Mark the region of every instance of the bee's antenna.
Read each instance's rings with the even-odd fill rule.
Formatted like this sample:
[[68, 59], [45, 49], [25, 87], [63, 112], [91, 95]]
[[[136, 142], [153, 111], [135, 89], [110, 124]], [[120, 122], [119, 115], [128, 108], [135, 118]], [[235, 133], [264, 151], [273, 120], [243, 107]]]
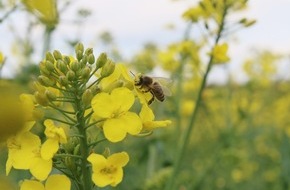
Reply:
[[135, 78], [135, 74], [131, 71], [130, 72]]

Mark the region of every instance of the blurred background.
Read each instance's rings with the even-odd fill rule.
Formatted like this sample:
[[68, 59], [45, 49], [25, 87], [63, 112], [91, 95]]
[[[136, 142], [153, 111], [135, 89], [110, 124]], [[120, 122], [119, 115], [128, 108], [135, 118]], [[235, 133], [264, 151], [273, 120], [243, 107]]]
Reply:
[[[190, 8], [197, 5], [198, 1], [192, 0], [158, 0], [152, 1], [140, 0], [136, 1], [122, 0], [83, 0], [59, 1], [47, 0], [43, 2], [43, 7], [36, 11], [26, 4], [16, 0], [1, 0], [0, 5], [0, 50], [3, 63], [0, 67], [0, 75], [2, 79], [17, 86], [20, 92], [32, 92], [30, 85], [39, 73], [37, 65], [44, 57], [46, 51], [59, 50], [64, 54], [74, 54], [74, 44], [81, 42], [87, 47], [93, 47], [95, 55], [105, 52], [118, 63], [126, 63], [131, 70], [151, 75], [172, 78], [174, 82], [171, 88], [173, 96], [167, 98], [164, 103], [154, 102], [152, 106], [157, 119], [170, 119], [174, 122], [170, 127], [155, 131], [153, 135], [138, 139], [130, 137], [122, 144], [115, 145], [105, 144], [113, 150], [127, 150], [131, 156], [130, 164], [126, 167], [124, 181], [115, 189], [163, 189], [170, 172], [176, 152], [177, 144], [195, 105], [195, 100], [201, 79], [205, 71], [205, 64], [208, 60], [209, 40], [205, 34], [206, 27], [200, 22], [188, 29], [189, 23], [181, 16]], [[214, 66], [210, 73], [207, 87], [204, 93], [201, 107], [182, 166], [183, 170], [176, 179], [181, 189], [290, 189], [290, 98], [289, 87], [290, 55], [290, 25], [288, 25], [290, 0], [250, 0], [246, 9], [229, 15], [227, 22], [233, 24], [231, 30], [223, 39], [229, 46], [230, 63]], [[258, 21], [252, 27], [242, 28], [234, 24], [238, 20], [245, 17]], [[0, 155], [0, 174], [5, 175], [5, 164], [8, 152], [3, 148]], [[14, 172], [10, 180], [16, 182], [21, 176], [26, 174]], [[190, 57], [186, 62], [179, 59], [179, 54], [187, 53]], [[179, 70], [179, 64], [184, 64], [184, 70]]]

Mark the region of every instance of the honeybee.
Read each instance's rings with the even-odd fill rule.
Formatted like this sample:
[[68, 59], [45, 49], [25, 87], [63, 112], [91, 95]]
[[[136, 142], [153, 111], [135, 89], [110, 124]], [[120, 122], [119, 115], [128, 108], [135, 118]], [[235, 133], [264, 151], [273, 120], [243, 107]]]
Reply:
[[171, 96], [171, 91], [165, 85], [171, 82], [170, 79], [159, 77], [151, 77], [144, 75], [140, 73], [136, 75], [136, 76], [132, 73], [135, 77], [135, 78], [134, 82], [136, 87], [142, 92], [145, 93], [149, 92], [152, 94], [152, 98], [148, 101], [148, 105], [149, 105], [153, 102], [155, 98], [160, 101], [162, 102], [165, 100], [165, 96]]

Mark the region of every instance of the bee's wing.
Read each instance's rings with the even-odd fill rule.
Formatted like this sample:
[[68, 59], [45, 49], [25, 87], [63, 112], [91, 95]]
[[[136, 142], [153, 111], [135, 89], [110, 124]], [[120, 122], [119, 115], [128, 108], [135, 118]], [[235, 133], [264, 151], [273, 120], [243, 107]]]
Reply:
[[162, 77], [152, 77], [153, 79], [159, 83], [162, 89], [165, 96], [171, 96], [172, 94], [171, 89], [170, 91], [169, 86], [171, 86], [173, 81], [171, 79]]

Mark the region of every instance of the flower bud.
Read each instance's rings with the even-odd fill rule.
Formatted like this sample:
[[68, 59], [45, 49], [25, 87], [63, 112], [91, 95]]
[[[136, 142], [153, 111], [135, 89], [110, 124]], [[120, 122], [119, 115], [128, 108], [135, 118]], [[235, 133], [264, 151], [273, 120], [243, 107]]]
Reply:
[[91, 101], [93, 97], [93, 94], [91, 90], [90, 89], [86, 89], [82, 96], [82, 101], [85, 107], [89, 106]]
[[75, 78], [75, 72], [71, 70], [69, 70], [66, 75], [66, 76], [68, 80], [69, 81], [73, 81]]
[[111, 60], [107, 60], [106, 64], [102, 67], [101, 75], [102, 77], [106, 77], [110, 75], [114, 72], [115, 66], [114, 62]]
[[45, 62], [41, 62], [39, 65], [40, 72], [42, 75], [49, 76], [51, 72], [47, 69]]
[[79, 60], [80, 61], [83, 57], [83, 52], [79, 50], [76, 52], [76, 56], [77, 60]]
[[57, 66], [60, 71], [65, 74], [66, 74], [68, 70], [67, 66], [64, 62], [64, 61], [59, 59], [57, 62]]
[[46, 90], [45, 93], [46, 97], [50, 100], [55, 100], [56, 99], [56, 95], [52, 92], [48, 90]]
[[79, 70], [80, 68], [81, 67], [79, 62], [78, 61], [74, 61], [72, 62], [71, 62], [70, 66], [71, 70], [73, 70], [75, 72]]
[[47, 60], [45, 63], [45, 65], [46, 69], [50, 72], [54, 71], [55, 67], [54, 69], [54, 64], [51, 62]]
[[86, 64], [88, 60], [88, 56], [87, 55], [83, 55], [83, 57], [80, 62], [81, 62], [81, 66], [87, 65]]
[[93, 48], [87, 48], [85, 51], [85, 55], [90, 56], [88, 55], [93, 54]]
[[75, 49], [76, 55], [78, 51], [80, 51], [82, 55], [84, 51], [84, 47], [82, 43], [78, 43], [75, 45]]
[[70, 65], [69, 64], [71, 61], [69, 56], [65, 56], [64, 55], [63, 60], [66, 65]]
[[41, 74], [38, 78], [38, 82], [42, 85], [47, 87], [54, 86], [55, 82], [47, 77], [42, 75]]
[[101, 53], [98, 58], [96, 62], [96, 68], [100, 68], [104, 66], [107, 61], [107, 54], [105, 53]]
[[69, 82], [67, 78], [65, 76], [61, 76], [60, 75], [59, 80], [60, 85], [65, 86], [67, 86]]
[[46, 52], [46, 60], [52, 62], [50, 63], [54, 63], [55, 60], [53, 56], [50, 52]]
[[86, 67], [82, 69], [81, 76], [83, 79], [87, 79], [90, 75], [91, 69], [88, 67]]
[[62, 55], [60, 51], [56, 50], [54, 50], [53, 53], [54, 58], [57, 60], [62, 59]]
[[88, 63], [92, 65], [93, 63], [94, 65], [95, 60], [95, 56], [92, 54], [91, 53], [88, 57]]
[[49, 101], [46, 95], [42, 93], [39, 93], [38, 91], [34, 93], [34, 96], [37, 103], [43, 106], [47, 106], [49, 103]]

